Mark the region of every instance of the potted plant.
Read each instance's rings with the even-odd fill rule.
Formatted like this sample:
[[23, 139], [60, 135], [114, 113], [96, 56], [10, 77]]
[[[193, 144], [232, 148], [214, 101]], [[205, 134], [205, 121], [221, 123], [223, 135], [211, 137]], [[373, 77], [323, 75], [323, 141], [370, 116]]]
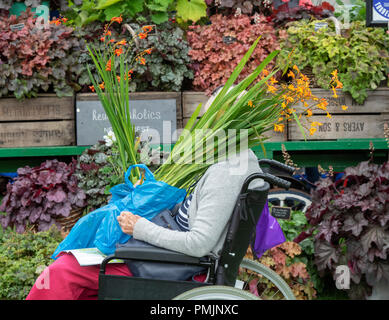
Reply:
[[321, 179], [316, 185], [316, 189], [312, 193], [312, 205], [308, 208], [306, 215], [309, 223], [317, 229], [315, 237], [315, 262], [319, 272], [330, 271], [335, 280], [337, 267], [341, 265], [347, 266], [350, 272], [351, 280], [350, 290], [347, 290], [351, 298], [365, 298], [371, 292], [372, 288], [389, 282], [389, 263], [388, 258], [389, 244], [389, 161], [379, 166], [369, 161], [365, 161], [354, 167], [346, 168], [344, 175], [341, 179], [335, 182], [330, 178]]
[[[14, 182], [7, 185], [7, 192], [1, 203], [0, 210], [6, 214], [1, 217], [1, 224], [4, 229], [10, 226], [15, 227], [16, 231], [20, 233], [24, 232], [28, 225], [32, 225], [35, 230], [40, 231], [48, 230], [54, 224], [62, 228], [61, 221], [66, 228], [70, 228], [74, 221], [81, 216], [85, 203], [86, 196], [83, 190], [78, 187], [78, 182], [74, 173], [76, 168], [75, 161], [68, 164], [54, 160], [47, 160], [39, 166], [32, 168], [28, 166], [17, 169], [18, 177], [14, 179]], [[68, 224], [70, 219], [72, 223]]]
[[351, 22], [349, 29], [342, 35], [337, 35], [333, 24], [329, 22], [324, 28], [318, 29], [319, 20], [300, 20], [288, 24], [287, 37], [280, 42], [282, 50], [278, 61], [281, 65], [291, 58], [301, 70], [307, 67], [311, 69], [314, 79], [318, 86], [324, 89], [330, 89], [329, 82], [329, 77], [332, 70], [338, 70], [339, 78], [343, 85], [343, 91], [348, 92], [357, 103], [361, 104], [366, 100], [369, 90], [376, 90], [387, 77], [389, 61], [388, 44], [388, 35], [382, 28], [366, 28], [364, 22], [358, 21]]

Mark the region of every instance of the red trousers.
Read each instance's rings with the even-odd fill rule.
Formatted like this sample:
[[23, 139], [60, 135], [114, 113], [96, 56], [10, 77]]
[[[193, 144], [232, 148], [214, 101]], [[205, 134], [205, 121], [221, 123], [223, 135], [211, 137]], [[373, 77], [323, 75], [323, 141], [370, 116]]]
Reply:
[[[98, 293], [98, 284], [99, 266], [80, 266], [72, 254], [63, 254], [42, 272], [35, 283], [26, 299], [29, 300], [96, 300]], [[132, 276], [126, 264], [115, 264], [113, 263], [106, 266], [106, 274], [125, 276]]]

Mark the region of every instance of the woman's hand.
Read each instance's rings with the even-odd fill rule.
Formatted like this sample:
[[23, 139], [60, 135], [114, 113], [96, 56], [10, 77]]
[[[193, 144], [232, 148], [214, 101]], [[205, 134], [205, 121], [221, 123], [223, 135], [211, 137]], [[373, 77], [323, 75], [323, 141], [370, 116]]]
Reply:
[[133, 235], [134, 227], [136, 223], [141, 217], [130, 212], [124, 211], [117, 217], [117, 220], [123, 232], [129, 235]]

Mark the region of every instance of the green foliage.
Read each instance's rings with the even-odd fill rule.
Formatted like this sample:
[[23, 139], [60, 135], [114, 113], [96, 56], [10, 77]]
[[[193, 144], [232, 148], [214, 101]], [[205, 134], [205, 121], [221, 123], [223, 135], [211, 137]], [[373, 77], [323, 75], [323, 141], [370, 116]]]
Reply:
[[[193, 78], [193, 72], [190, 66], [191, 61], [188, 55], [189, 46], [184, 37], [184, 32], [176, 25], [170, 22], [157, 25], [157, 31], [150, 33], [146, 39], [139, 40], [139, 47], [132, 50], [124, 61], [131, 62], [140, 53], [149, 48], [153, 48], [150, 55], [145, 55], [146, 65], [136, 63], [133, 68], [134, 72], [129, 83], [130, 92], [141, 91], [181, 91], [184, 83]], [[87, 70], [87, 65], [89, 65], [91, 71], [97, 78], [97, 71], [84, 44], [81, 50], [78, 60], [78, 84], [82, 87], [82, 91], [90, 92], [89, 87], [91, 83]], [[96, 22], [82, 28], [76, 28], [75, 33], [80, 39], [84, 39], [96, 49], [103, 50], [105, 46], [104, 43], [98, 40], [103, 32], [103, 27], [101, 23]], [[118, 29], [115, 24], [111, 28], [114, 39], [125, 39], [129, 42], [133, 36], [125, 29]], [[136, 23], [128, 23], [137, 34], [141, 27], [148, 24], [146, 22], [142, 24]]]
[[361, 105], [367, 97], [367, 91], [376, 89], [387, 76], [389, 61], [388, 45], [389, 35], [381, 28], [366, 28], [365, 23], [360, 21], [353, 22], [343, 36], [335, 34], [334, 27], [330, 25], [315, 32], [315, 25], [318, 21], [301, 20], [291, 23], [286, 31], [288, 36], [281, 44], [282, 51], [278, 61], [281, 65], [290, 60], [302, 70], [306, 67], [312, 68], [315, 80], [319, 86], [325, 89], [329, 89], [330, 75], [333, 70], [338, 69], [339, 79], [343, 84], [343, 91], [349, 93]]
[[323, 279], [320, 276], [316, 266], [314, 262], [314, 234], [317, 232], [312, 232], [312, 226], [310, 226], [305, 215], [302, 211], [293, 211], [289, 220], [281, 219], [277, 219], [282, 229], [286, 239], [286, 241], [292, 241], [298, 243], [301, 249], [301, 254], [293, 258], [291, 262], [295, 263], [300, 262], [304, 263], [309, 274], [314, 287], [319, 294], [323, 291], [324, 287]]
[[104, 141], [101, 141], [90, 148], [86, 149], [78, 159], [77, 164], [77, 169], [75, 175], [79, 181], [78, 186], [84, 191], [87, 196], [87, 208], [86, 212], [89, 212], [99, 208], [107, 204], [110, 198], [109, 190], [114, 186], [121, 183], [124, 183], [124, 174], [119, 163], [118, 164], [119, 158], [112, 148], [107, 146]]
[[72, 23], [78, 26], [84, 26], [94, 21], [110, 21], [113, 17], [117, 17], [121, 15], [125, 18], [129, 18], [140, 21], [144, 21], [149, 18], [155, 24], [160, 24], [168, 21], [173, 12], [176, 12], [177, 18], [183, 21], [191, 21], [195, 22], [201, 18], [206, 16], [206, 5], [204, 0], [145, 0], [133, 0], [129, 1], [119, 0], [87, 0], [78, 5], [69, 0], [70, 9], [65, 13], [66, 17], [70, 19], [68, 23]]
[[[139, 43], [139, 51], [143, 51], [149, 48], [153, 48], [151, 55], [146, 57], [147, 64], [143, 65], [138, 63], [134, 67], [134, 72], [132, 84], [136, 91], [181, 91], [184, 81], [188, 79], [193, 79], [193, 71], [189, 67], [191, 61], [188, 55], [190, 49], [188, 43], [185, 39], [183, 30], [173, 23], [168, 22], [157, 26], [156, 33], [151, 34]], [[142, 27], [138, 24], [132, 23], [130, 25], [136, 33]], [[129, 55], [129, 59], [135, 59], [136, 51]]]
[[60, 233], [57, 228], [53, 227], [50, 230], [42, 232], [34, 233], [30, 231], [20, 234], [10, 228], [4, 229], [0, 228], [0, 300], [16, 300], [25, 299], [33, 285], [36, 279], [46, 266], [48, 266], [53, 261], [49, 258], [62, 239]]
[[[0, 28], [1, 32], [0, 39], [0, 96], [4, 96], [12, 94], [17, 98], [32, 97], [43, 91], [55, 91], [59, 97], [74, 94], [72, 85], [76, 82], [77, 67], [76, 63], [79, 52], [79, 41], [72, 35], [73, 29], [59, 25], [51, 24], [45, 29], [39, 29], [36, 25], [36, 19], [29, 9], [18, 17], [14, 16], [0, 20]], [[9, 26], [23, 22], [24, 28], [18, 31], [12, 31]]]
[[338, 5], [337, 9], [334, 14], [335, 17], [339, 20], [344, 22], [361, 21], [365, 21], [366, 19], [366, 2], [363, 0], [349, 0], [346, 2], [341, 1], [343, 0], [335, 0]]

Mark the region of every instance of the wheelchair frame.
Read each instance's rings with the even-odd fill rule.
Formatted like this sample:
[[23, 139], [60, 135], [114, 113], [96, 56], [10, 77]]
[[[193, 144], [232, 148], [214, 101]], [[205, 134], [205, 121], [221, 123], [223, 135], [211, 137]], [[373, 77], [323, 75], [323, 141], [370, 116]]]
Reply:
[[[121, 247], [116, 250], [114, 254], [105, 258], [100, 267], [99, 278], [99, 289], [98, 298], [102, 300], [169, 300], [185, 292], [198, 287], [217, 285], [234, 287], [240, 266], [248, 247], [252, 242], [255, 232], [255, 228], [265, 204], [271, 184], [287, 189], [290, 187], [291, 183], [269, 173], [255, 173], [246, 178], [232, 212], [224, 245], [218, 261], [210, 256], [199, 258], [157, 247], [137, 249], [138, 248]], [[111, 275], [105, 274], [106, 264], [113, 259], [150, 261], [203, 266], [209, 268], [208, 282], [163, 280]], [[259, 161], [259, 165], [266, 164], [273, 168], [280, 170], [290, 175], [294, 172], [294, 168], [273, 160], [264, 159]], [[250, 182], [257, 179], [263, 179], [265, 182], [263, 186], [253, 189], [249, 189]]]

